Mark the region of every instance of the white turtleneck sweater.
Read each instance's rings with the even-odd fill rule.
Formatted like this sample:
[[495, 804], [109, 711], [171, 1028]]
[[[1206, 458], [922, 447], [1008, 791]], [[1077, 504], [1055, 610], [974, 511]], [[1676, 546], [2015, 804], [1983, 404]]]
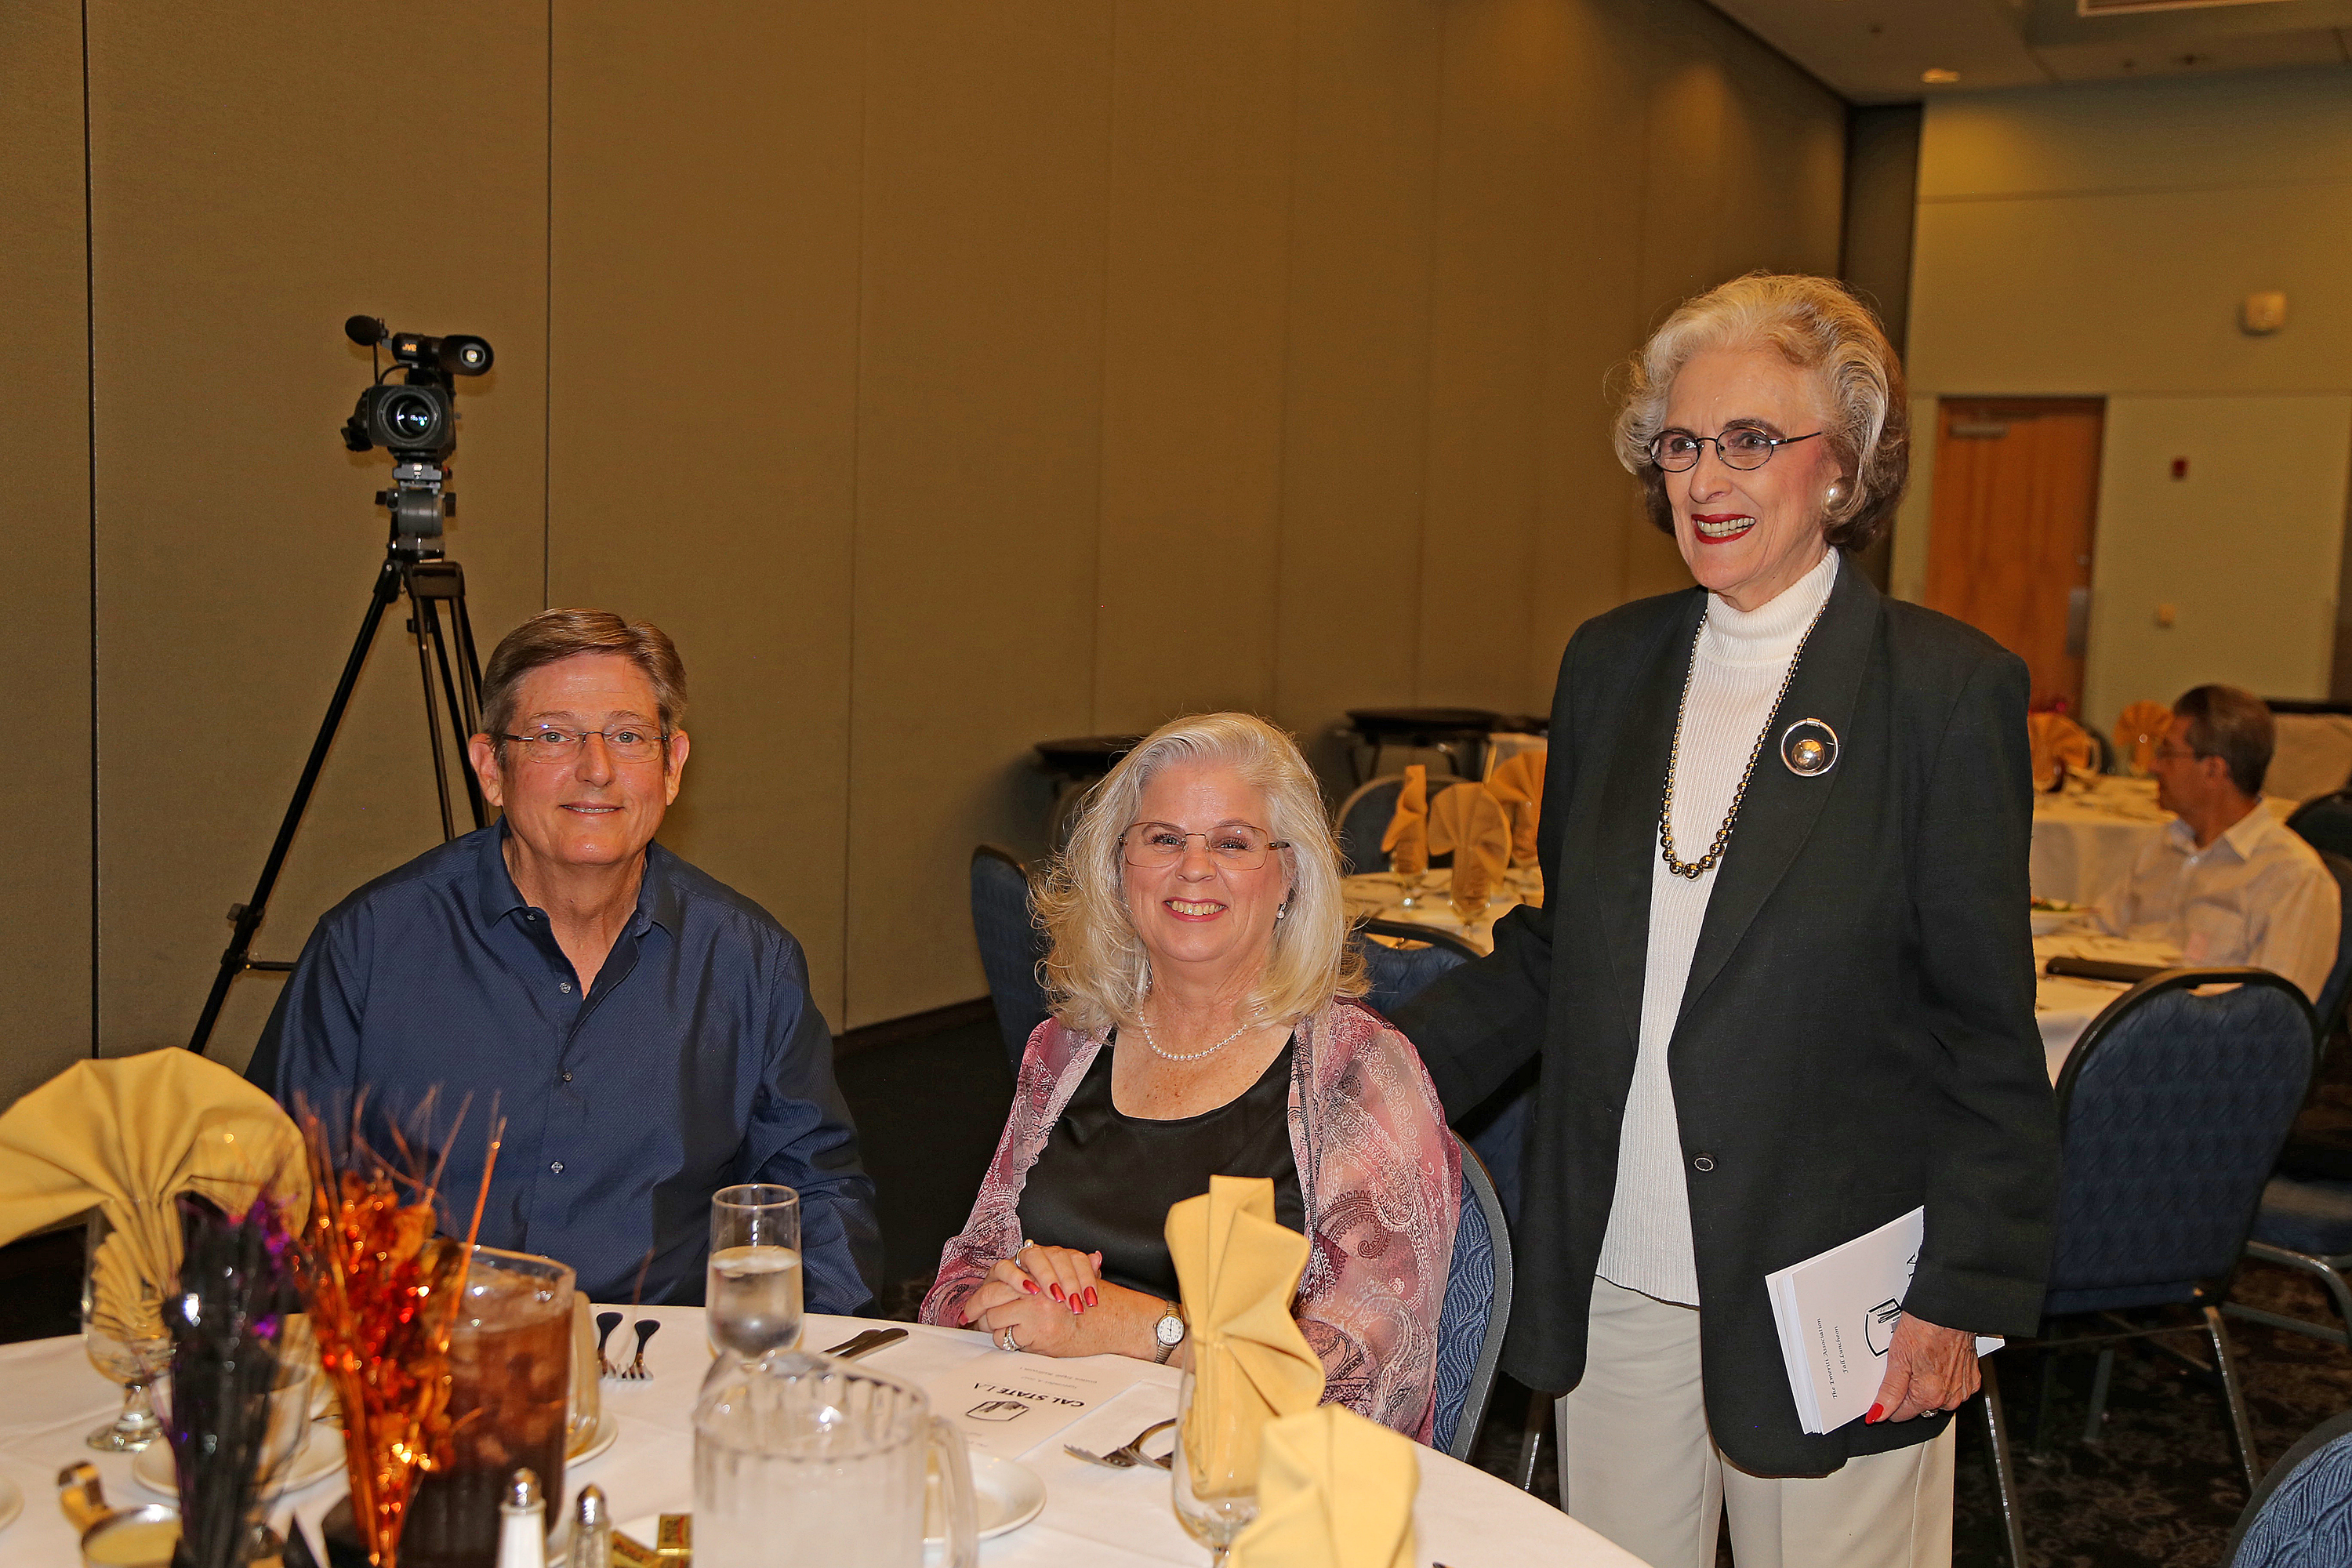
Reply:
[[[1622, 1120], [1614, 1198], [1597, 1270], [1604, 1279], [1664, 1301], [1698, 1305], [1686, 1173], [1668, 1068], [1668, 1047], [1685, 995], [1690, 966], [1719, 864], [1693, 879], [1671, 873], [1653, 845], [1650, 914], [1637, 1058]], [[1840, 567], [1832, 550], [1813, 569], [1766, 605], [1746, 613], [1710, 594], [1682, 722], [1672, 822], [1675, 855], [1685, 864], [1699, 860], [1711, 846], [1801, 642], [1829, 597]], [[1736, 826], [1725, 855], [1738, 854], [1740, 833]], [[1758, 768], [1779, 763], [1769, 743]]]

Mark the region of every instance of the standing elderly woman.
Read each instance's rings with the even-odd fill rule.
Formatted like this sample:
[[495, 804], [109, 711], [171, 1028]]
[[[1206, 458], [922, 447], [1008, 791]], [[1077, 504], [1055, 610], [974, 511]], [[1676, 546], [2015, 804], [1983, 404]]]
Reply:
[[1092, 791], [1038, 905], [1052, 947], [1045, 965], [1055, 1009], [1026, 1046], [1013, 1110], [965, 1231], [948, 1243], [922, 1320], [982, 1327], [1007, 1348], [1069, 1357], [1110, 1352], [1186, 1365], [1191, 1352], [1163, 1229], [1169, 1207], [1206, 1191], [1213, 1173], [1271, 1179], [1278, 1219], [1313, 1242], [1294, 1313], [1327, 1372], [1326, 1400], [1426, 1441], [1432, 1429], [1438, 1321], [1459, 1205], [1461, 1165], [1434, 1090], [1411, 1044], [1355, 998], [1365, 988], [1360, 957], [1349, 950], [1338, 853], [1315, 781], [1289, 737], [1250, 715], [1219, 713], [1177, 720], [1146, 739]]
[[[2030, 826], [2025, 666], [1981, 635], [1935, 613], [1884, 598], [1847, 559], [1882, 529], [1906, 483], [1904, 389], [1896, 357], [1869, 312], [1827, 279], [1756, 275], [1685, 303], [1634, 359], [1617, 444], [1699, 587], [1625, 605], [1583, 625], [1563, 656], [1540, 827], [1548, 900], [1499, 922], [1496, 949], [1397, 1011], [1452, 1108], [1474, 1105], [1532, 1055], [1544, 1063], [1527, 1151], [1518, 1296], [1504, 1366], [1529, 1386], [1569, 1390], [1558, 1411], [1569, 1511], [1658, 1568], [1711, 1565], [1721, 1511], [1740, 1568], [1948, 1563], [1953, 1410], [1979, 1384], [1971, 1336], [2035, 1331], [2052, 1235], [2057, 1130], [2032, 1010], [2027, 868]], [[1925, 1241], [1869, 1416], [1822, 1436], [1802, 1432], [1779, 1348], [1765, 1277], [1925, 1206]]]

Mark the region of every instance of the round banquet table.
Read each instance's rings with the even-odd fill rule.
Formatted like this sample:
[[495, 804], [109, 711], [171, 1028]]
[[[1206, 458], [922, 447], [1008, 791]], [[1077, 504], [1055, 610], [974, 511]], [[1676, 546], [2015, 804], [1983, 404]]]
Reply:
[[[1174, 1413], [1179, 1378], [1174, 1370], [1125, 1358], [1099, 1358], [1117, 1391], [1021, 1458], [1045, 1482], [1046, 1507], [1034, 1521], [982, 1543], [980, 1561], [990, 1568], [1177, 1564], [1204, 1568], [1210, 1554], [1186, 1536], [1172, 1511], [1169, 1474], [1155, 1468], [1115, 1471], [1073, 1459], [1061, 1451], [1065, 1441], [1102, 1453]], [[0, 1382], [10, 1393], [0, 1411], [0, 1470], [26, 1494], [24, 1514], [0, 1531], [0, 1560], [14, 1568], [79, 1568], [77, 1540], [56, 1502], [55, 1475], [66, 1466], [87, 1458], [100, 1470], [110, 1504], [157, 1500], [131, 1479], [130, 1457], [94, 1454], [81, 1439], [116, 1410], [118, 1394], [89, 1364], [78, 1338], [54, 1338], [0, 1347]], [[566, 1498], [592, 1480], [604, 1489], [622, 1527], [691, 1508], [692, 1404], [710, 1361], [698, 1307], [630, 1309], [627, 1317], [663, 1321], [646, 1351], [649, 1380], [602, 1383], [603, 1411], [617, 1420], [617, 1438], [606, 1452], [566, 1468]], [[1542, 1500], [1475, 1468], [1423, 1447], [1415, 1510], [1419, 1567], [1491, 1568], [1538, 1561], [1558, 1568], [1641, 1568], [1638, 1561]], [[1011, 1363], [1034, 1359], [1001, 1352], [977, 1332], [909, 1324], [909, 1337], [862, 1359], [918, 1384], [985, 1356]], [[289, 1500], [317, 1541], [316, 1521], [344, 1492], [340, 1471]], [[876, 1324], [868, 1321], [811, 1314], [802, 1342], [824, 1349]], [[613, 1335], [612, 1350], [631, 1340], [626, 1327]]]

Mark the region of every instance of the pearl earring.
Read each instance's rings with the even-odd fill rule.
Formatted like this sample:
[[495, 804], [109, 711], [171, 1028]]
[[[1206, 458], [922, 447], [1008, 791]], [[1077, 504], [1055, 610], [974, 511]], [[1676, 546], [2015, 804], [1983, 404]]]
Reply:
[[1846, 498], [1847, 492], [1843, 480], [1832, 480], [1826, 488], [1823, 494], [1825, 507], [1833, 510], [1842, 504]]

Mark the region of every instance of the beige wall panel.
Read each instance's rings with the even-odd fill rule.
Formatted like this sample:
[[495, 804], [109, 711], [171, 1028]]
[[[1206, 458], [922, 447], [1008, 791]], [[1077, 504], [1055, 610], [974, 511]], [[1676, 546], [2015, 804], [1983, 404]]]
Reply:
[[[465, 440], [453, 469], [464, 518], [450, 532], [487, 637], [539, 602], [542, 567], [544, 35], [541, 14], [443, 1], [401, 13], [407, 57], [432, 62], [430, 93], [417, 103], [387, 89], [367, 63], [383, 58], [383, 19], [371, 12], [279, 2], [193, 10], [97, 5], [89, 13], [95, 271], [101, 1047], [112, 1054], [185, 1040], [226, 936], [223, 910], [249, 891], [382, 561], [383, 516], [370, 498], [389, 479], [386, 458], [343, 453], [336, 431], [368, 377], [368, 358], [340, 335], [346, 314], [378, 313], [400, 330], [479, 331], [497, 347], [500, 367], [461, 393]], [[261, 953], [291, 957], [323, 908], [358, 884], [438, 841], [414, 657], [394, 626], [381, 639], [263, 931]], [[277, 985], [258, 976], [240, 982], [215, 1054], [241, 1064]]]
[[1444, 7], [1433, 0], [1301, 0], [1291, 206], [1275, 714], [1302, 739], [1328, 780], [1345, 779], [1343, 750], [1329, 733], [1349, 707], [1405, 706], [1415, 701], [1423, 467], [1426, 454], [1430, 264]]
[[[2352, 289], [2348, 289], [2344, 238], [2352, 232], [2352, 182], [2291, 189], [2264, 186], [1921, 204], [1910, 346], [1914, 384], [1946, 394], [2275, 393], [2339, 390], [2352, 363]], [[2239, 304], [2250, 290], [2283, 289], [2290, 303], [2289, 327], [2273, 337], [2250, 337], [2239, 329]]]
[[1549, 253], [1543, 300], [1544, 370], [1538, 438], [1540, 474], [1538, 521], [1533, 543], [1532, 595], [1521, 706], [1547, 714], [1564, 645], [1580, 623], [1622, 601], [1629, 542], [1624, 510], [1632, 481], [1613, 458], [1608, 376], [1639, 340], [1648, 317], [1639, 289], [1642, 232], [1646, 103], [1642, 85], [1649, 40], [1625, 19], [1632, 8], [1608, 0], [1588, 0], [1570, 8], [1547, 101], [1549, 134], [1563, 152], [1549, 160], [1547, 191], [1538, 207]]
[[1030, 748], [1036, 740], [1087, 731], [1091, 720], [1112, 37], [1107, 12], [1048, 0], [976, 8], [939, 0], [877, 0], [868, 52], [849, 868], [849, 1026], [971, 998], [984, 990], [969, 928], [966, 858], [976, 841], [1036, 837], [1045, 798]]
[[[2145, 699], [2168, 703], [2192, 685], [2216, 680], [2243, 686], [2264, 697], [2316, 699], [2327, 696], [2348, 462], [2352, 462], [2352, 395], [2294, 397], [2113, 398], [2107, 403], [2101, 473], [2092, 620], [2083, 708], [2091, 721], [2108, 727], [2126, 704]], [[2186, 479], [2170, 477], [2175, 458], [2189, 459]], [[2174, 611], [2170, 626], [2158, 624], [2159, 603]]]
[[2058, 195], [2155, 188], [2183, 189], [2255, 184], [2287, 188], [2346, 181], [2344, 148], [2352, 139], [2352, 67], [2119, 81], [1934, 99], [1927, 110], [1934, 130], [1923, 142], [1919, 173], [1921, 200], [2026, 195]]
[[1478, 0], [1447, 9], [1433, 276], [1427, 475], [1420, 604], [1419, 702], [1523, 711], [1530, 699], [1521, 651], [1530, 644], [1532, 563], [1538, 518], [1548, 225], [1543, 219], [1555, 160], [1569, 153], [1551, 132], [1551, 89], [1568, 44], [1565, 14], [1542, 0]]
[[8, 216], [6, 243], [0, 245], [0, 298], [12, 301], [6, 374], [0, 376], [0, 470], [10, 477], [8, 569], [0, 574], [0, 655], [12, 673], [21, 713], [40, 725], [40, 760], [20, 762], [8, 790], [16, 840], [0, 861], [0, 1013], [9, 1023], [0, 1051], [0, 1107], [91, 1051], [92, 891], [89, 403], [80, 7], [65, 0], [22, 0], [0, 10], [0, 203]]
[[1103, 418], [1094, 731], [1149, 730], [1181, 711], [1223, 709], [1265, 711], [1272, 703], [1276, 656], [1285, 319], [1297, 21], [1295, 5], [1265, 0], [1217, 0], [1180, 7], [1130, 1], [1117, 7], [1104, 324]]
[[770, 909], [804, 944], [817, 999], [829, 1020], [842, 1019], [849, 710], [850, 558], [855, 501], [863, 20], [852, 7], [688, 5], [654, 10], [601, 0], [557, 11], [553, 88], [550, 602], [607, 607], [661, 625], [677, 643], [689, 672], [694, 752], [663, 842]]

